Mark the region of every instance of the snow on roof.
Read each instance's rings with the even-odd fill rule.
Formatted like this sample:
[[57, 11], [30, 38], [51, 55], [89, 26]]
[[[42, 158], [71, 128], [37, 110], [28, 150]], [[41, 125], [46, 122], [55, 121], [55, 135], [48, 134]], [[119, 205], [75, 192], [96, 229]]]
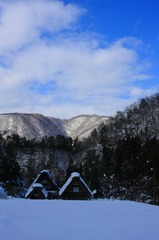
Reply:
[[71, 175], [73, 177], [80, 177], [80, 174], [77, 172], [72, 172]]
[[25, 198], [27, 198], [31, 192], [32, 192], [33, 188], [31, 185], [25, 195]]
[[34, 189], [35, 188], [41, 188], [41, 190], [45, 197], [46, 199], [48, 197], [48, 193], [46, 189], [44, 188], [42, 184], [38, 183], [35, 183], [31, 185], [28, 190], [26, 194], [25, 193], [25, 197], [26, 199], [29, 195]]
[[42, 170], [38, 176], [37, 178], [38, 180], [38, 178], [42, 173], [46, 173], [55, 185], [57, 185], [57, 184], [56, 180], [52, 174], [49, 170]]
[[38, 180], [42, 173], [46, 173], [55, 185], [57, 186], [57, 183], [51, 172], [48, 170], [42, 170], [37, 176], [31, 185], [31, 186], [36, 183], [37, 183]]
[[43, 185], [40, 183], [34, 183], [32, 186], [33, 188], [37, 188], [35, 187], [39, 188], [43, 188]]
[[48, 196], [48, 192], [43, 186], [42, 191], [46, 199]]
[[64, 191], [65, 191], [68, 186], [72, 181], [74, 177], [78, 177], [83, 184], [91, 195], [92, 197], [93, 195], [93, 194], [83, 179], [78, 172], [73, 172], [66, 182], [62, 187], [59, 192], [59, 195], [62, 195]]

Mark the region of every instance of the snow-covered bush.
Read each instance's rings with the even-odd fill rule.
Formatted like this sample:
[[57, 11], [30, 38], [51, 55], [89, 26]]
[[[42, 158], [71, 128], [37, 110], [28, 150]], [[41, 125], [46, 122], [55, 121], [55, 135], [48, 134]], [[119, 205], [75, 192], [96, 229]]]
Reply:
[[0, 199], [6, 199], [7, 198], [7, 194], [4, 188], [0, 186]]

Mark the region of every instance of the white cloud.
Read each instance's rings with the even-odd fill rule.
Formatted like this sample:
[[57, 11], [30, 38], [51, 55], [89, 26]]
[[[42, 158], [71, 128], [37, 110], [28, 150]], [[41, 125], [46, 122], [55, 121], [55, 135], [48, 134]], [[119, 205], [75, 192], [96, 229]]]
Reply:
[[27, 44], [31, 44], [39, 40], [41, 34], [44, 32], [54, 33], [54, 32], [69, 28], [83, 11], [74, 6], [70, 4], [66, 5], [61, 1], [39, 0], [34, 1], [30, 0], [25, 1], [21, 0], [17, 1], [0, 1], [1, 14], [0, 29], [0, 46], [1, 52], [5, 53], [7, 51], [14, 51], [23, 47]]
[[[101, 38], [95, 34], [77, 33], [74, 28], [78, 19], [85, 11], [71, 4], [65, 5], [63, 2], [46, 0], [26, 1], [7, 1], [9, 2], [0, 1], [1, 10], [0, 33], [0, 51], [1, 55], [0, 60], [1, 65], [0, 70], [0, 100], [1, 112], [37, 112], [58, 117], [68, 117], [83, 113], [88, 114], [92, 113], [109, 115], [114, 113], [138, 98], [144, 95], [147, 91], [139, 87], [135, 87], [136, 82], [143, 81], [149, 78], [146, 72], [148, 65], [141, 61], [138, 48], [142, 43], [136, 39], [132, 38], [124, 38], [110, 44], [106, 42], [101, 44]], [[149, 93], [154, 92], [154, 89], [150, 89]]]

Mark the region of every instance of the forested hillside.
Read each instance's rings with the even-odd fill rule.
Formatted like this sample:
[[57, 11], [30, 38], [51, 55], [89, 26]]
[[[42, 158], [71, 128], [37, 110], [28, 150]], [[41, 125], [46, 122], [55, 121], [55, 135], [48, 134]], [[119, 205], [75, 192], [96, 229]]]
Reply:
[[6, 188], [9, 194], [14, 195], [24, 196], [25, 190], [41, 170], [46, 169], [50, 169], [61, 185], [72, 171], [79, 171], [91, 189], [96, 189], [97, 193], [96, 197], [126, 199], [146, 202], [154, 204], [159, 204], [159, 143], [158, 139], [159, 129], [159, 94], [155, 94], [129, 106], [122, 112], [117, 112], [116, 116], [112, 117], [106, 125], [102, 124], [92, 132], [90, 137], [81, 140], [59, 135], [55, 136], [44, 137], [40, 140], [21, 138], [17, 135], [8, 136], [4, 139], [1, 135], [0, 142], [0, 180], [2, 187]]
[[116, 116], [111, 118], [108, 125], [101, 125], [97, 133], [95, 130], [87, 141], [90, 142], [94, 142], [94, 151], [99, 152], [99, 146], [102, 152], [98, 155], [100, 160], [99, 165], [102, 163], [101, 168], [102, 170], [99, 174], [99, 186], [100, 191], [105, 197], [122, 198], [131, 199], [141, 201], [146, 201], [157, 204], [159, 200], [159, 143], [158, 139], [159, 129], [159, 94], [152, 95], [154, 96], [144, 98], [128, 107], [122, 112], [117, 112]]

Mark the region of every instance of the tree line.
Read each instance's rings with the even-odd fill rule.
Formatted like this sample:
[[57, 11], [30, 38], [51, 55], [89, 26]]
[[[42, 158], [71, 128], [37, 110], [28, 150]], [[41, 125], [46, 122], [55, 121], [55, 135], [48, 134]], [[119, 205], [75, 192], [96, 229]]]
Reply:
[[[72, 139], [63, 136], [51, 137], [46, 137], [40, 141], [22, 139], [18, 136], [13, 135], [5, 139], [1, 137], [0, 146], [0, 181], [7, 189], [11, 194], [21, 192], [21, 196], [24, 190], [33, 180], [40, 171], [44, 169], [50, 169], [55, 174], [59, 181], [64, 182], [71, 172], [75, 171], [79, 171], [89, 186], [92, 190], [97, 189], [97, 197], [104, 198], [114, 198], [125, 199], [148, 202], [155, 204], [159, 204], [159, 142], [156, 138], [148, 139], [143, 144], [139, 136], [129, 136], [119, 141], [115, 147], [101, 141], [100, 145], [95, 145], [91, 147], [87, 148], [86, 139], [82, 142], [76, 139], [75, 143]], [[63, 169], [55, 163], [54, 154], [50, 154], [55, 150], [65, 153], [63, 156], [67, 157], [66, 165]], [[26, 163], [21, 163], [19, 156], [19, 151], [23, 155], [26, 150], [28, 158]], [[35, 152], [39, 152], [40, 150], [42, 154], [42, 160], [34, 159]], [[45, 158], [46, 152], [49, 152], [50, 158], [45, 163]], [[81, 161], [76, 161], [77, 156]]]

